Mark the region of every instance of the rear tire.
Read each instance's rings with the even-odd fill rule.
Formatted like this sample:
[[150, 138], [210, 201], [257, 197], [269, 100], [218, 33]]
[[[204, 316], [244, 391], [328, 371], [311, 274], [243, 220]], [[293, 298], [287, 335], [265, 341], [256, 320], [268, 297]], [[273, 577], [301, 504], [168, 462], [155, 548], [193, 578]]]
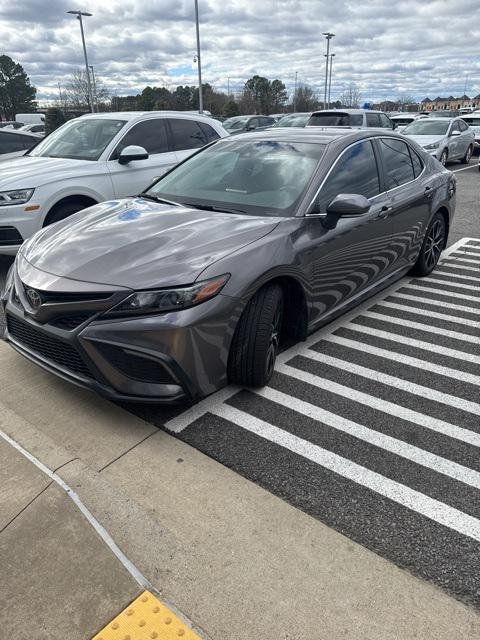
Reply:
[[473, 154], [473, 147], [471, 144], [467, 149], [465, 154], [461, 161], [462, 164], [468, 164]]
[[283, 295], [281, 287], [275, 284], [265, 286], [257, 292], [249, 302], [242, 315], [236, 328], [231, 347], [228, 362], [228, 374], [229, 382], [246, 386], [259, 387], [266, 385], [269, 381], [273, 373], [280, 340], [283, 316]]
[[446, 236], [447, 230], [444, 216], [438, 211], [433, 218], [427, 230], [419, 255], [415, 264], [411, 271], [412, 275], [423, 277], [427, 276], [433, 271], [437, 264], [446, 242]]

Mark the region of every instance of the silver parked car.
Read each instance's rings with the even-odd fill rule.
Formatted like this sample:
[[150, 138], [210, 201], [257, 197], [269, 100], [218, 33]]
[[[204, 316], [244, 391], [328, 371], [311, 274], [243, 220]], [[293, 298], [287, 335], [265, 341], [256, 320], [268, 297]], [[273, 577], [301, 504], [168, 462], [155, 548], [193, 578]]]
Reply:
[[65, 379], [116, 399], [155, 402], [200, 398], [230, 382], [250, 386], [262, 386], [270, 380], [281, 340], [302, 340], [311, 331], [412, 270], [418, 277], [431, 274], [445, 245], [455, 207], [455, 177], [413, 142], [391, 132], [291, 127], [221, 138], [175, 167], [140, 196], [100, 203], [38, 232], [20, 248], [0, 300], [6, 312], [6, 340], [22, 355]]
[[293, 112], [295, 113], [286, 114], [275, 123], [272, 127], [305, 127], [307, 124], [313, 112]]
[[12, 128], [2, 128], [0, 131], [0, 161], [4, 161], [18, 156], [22, 156], [39, 142], [44, 137], [40, 135], [27, 132], [19, 131]]
[[435, 156], [444, 166], [448, 161], [457, 160], [468, 164], [473, 152], [475, 141], [475, 135], [472, 129], [460, 118], [447, 119], [442, 117], [434, 117], [414, 121], [404, 129], [402, 134], [414, 140], [433, 156]]
[[306, 126], [335, 127], [344, 127], [364, 129], [371, 128], [389, 129], [393, 130], [395, 126], [391, 119], [382, 112], [378, 111], [362, 109], [333, 109], [331, 110], [322, 110], [313, 112]]
[[469, 114], [462, 117], [463, 121], [474, 131], [475, 141], [474, 145], [476, 150], [480, 150], [480, 111], [476, 111], [478, 112], [473, 112]]

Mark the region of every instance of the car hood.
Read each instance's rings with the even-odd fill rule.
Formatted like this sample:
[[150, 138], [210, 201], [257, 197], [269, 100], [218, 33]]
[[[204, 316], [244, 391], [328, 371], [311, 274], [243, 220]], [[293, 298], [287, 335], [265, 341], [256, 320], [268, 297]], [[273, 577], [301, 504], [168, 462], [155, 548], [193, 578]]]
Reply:
[[45, 228], [36, 234], [21, 247], [20, 252], [32, 266], [53, 275], [93, 283], [142, 289], [188, 284], [194, 282], [207, 266], [270, 233], [282, 219], [203, 211], [191, 208], [160, 204], [141, 198], [132, 198], [99, 204], [76, 214], [67, 220]]
[[408, 137], [417, 143], [421, 146], [424, 147], [430, 144], [439, 143], [446, 137], [442, 135], [438, 136], [439, 135], [411, 135], [405, 132], [404, 136]]
[[6, 165], [2, 165], [0, 176], [0, 191], [10, 189], [23, 188], [34, 188], [46, 183], [58, 180], [71, 175], [76, 177], [86, 169], [89, 173], [96, 163], [92, 161], [60, 158], [36, 157], [23, 155], [13, 159]]

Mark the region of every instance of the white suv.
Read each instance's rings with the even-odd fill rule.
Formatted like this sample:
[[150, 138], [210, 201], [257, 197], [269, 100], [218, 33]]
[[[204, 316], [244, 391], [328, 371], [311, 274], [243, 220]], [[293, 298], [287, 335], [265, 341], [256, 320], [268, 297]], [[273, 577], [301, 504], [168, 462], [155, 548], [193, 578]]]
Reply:
[[99, 202], [139, 194], [156, 178], [209, 142], [228, 135], [218, 121], [201, 115], [162, 111], [158, 112], [127, 112], [91, 114], [69, 121], [51, 134], [25, 155], [2, 163], [0, 173], [0, 254], [15, 254], [22, 242], [45, 225], [61, 220], [76, 212]]

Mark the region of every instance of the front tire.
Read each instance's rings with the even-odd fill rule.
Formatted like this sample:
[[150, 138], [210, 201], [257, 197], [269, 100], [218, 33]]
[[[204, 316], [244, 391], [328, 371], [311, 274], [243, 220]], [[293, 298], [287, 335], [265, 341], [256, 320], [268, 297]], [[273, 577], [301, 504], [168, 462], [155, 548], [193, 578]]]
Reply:
[[87, 204], [83, 204], [76, 202], [65, 202], [54, 206], [49, 212], [45, 220], [44, 225], [45, 226], [58, 222], [65, 219], [83, 209], [91, 205]]
[[427, 276], [433, 271], [437, 264], [446, 242], [446, 224], [444, 216], [438, 211], [433, 218], [427, 230], [419, 255], [415, 264], [411, 271], [412, 275], [423, 277]]
[[440, 159], [440, 163], [444, 166], [445, 166], [448, 160], [448, 150], [445, 148], [442, 152]]
[[281, 287], [276, 284], [266, 285], [257, 292], [249, 302], [242, 315], [236, 328], [229, 354], [228, 367], [228, 378], [231, 383], [254, 387], [262, 387], [268, 383], [273, 373], [279, 346], [283, 317], [283, 295]]
[[471, 145], [469, 145], [464, 156], [461, 161], [462, 164], [468, 164], [473, 154], [473, 146]]

